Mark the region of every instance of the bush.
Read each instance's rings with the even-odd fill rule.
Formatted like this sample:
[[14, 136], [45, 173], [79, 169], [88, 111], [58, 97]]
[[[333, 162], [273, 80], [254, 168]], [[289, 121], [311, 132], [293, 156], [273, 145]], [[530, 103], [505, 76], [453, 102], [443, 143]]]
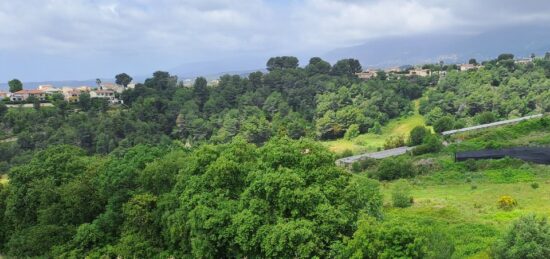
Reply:
[[478, 188], [477, 185], [473, 184], [471, 186], [471, 190], [476, 190]]
[[498, 208], [505, 210], [511, 210], [517, 206], [517, 201], [510, 196], [504, 195], [506, 196], [501, 196], [499, 200], [498, 201]]
[[380, 164], [377, 169], [377, 175], [380, 180], [394, 180], [400, 178], [405, 178], [414, 176], [416, 173], [412, 164], [410, 161], [402, 158], [389, 158], [383, 160]]
[[503, 237], [496, 242], [491, 252], [494, 258], [550, 258], [550, 227], [548, 224], [546, 217], [538, 217], [534, 215], [526, 215], [513, 222], [511, 227]]
[[349, 149], [347, 149], [343, 151], [339, 156], [341, 158], [353, 156], [353, 152]]
[[450, 130], [454, 128], [454, 119], [448, 116], [444, 116], [436, 121], [435, 122], [433, 126], [435, 131], [438, 133], [440, 133], [444, 131]]
[[423, 143], [425, 137], [430, 133], [428, 129], [422, 126], [417, 126], [411, 130], [409, 138], [409, 146], [414, 146], [419, 145]]
[[477, 164], [476, 160], [472, 159], [468, 159], [463, 163], [467, 170], [471, 172], [474, 172], [478, 170]]
[[392, 192], [392, 203], [394, 207], [403, 208], [409, 207], [413, 203], [413, 199], [411, 195], [411, 187], [409, 183], [405, 180], [399, 180], [394, 184]]
[[379, 122], [375, 122], [372, 128], [370, 128], [368, 132], [370, 133], [377, 134], [378, 134], [378, 135], [382, 133], [382, 128]]
[[432, 153], [440, 151], [443, 147], [441, 141], [436, 135], [430, 134], [424, 140], [424, 144], [420, 145], [413, 149], [412, 154], [416, 156], [416, 155], [420, 155], [428, 153]]
[[[438, 247], [434, 246], [429, 246], [428, 239], [421, 229], [413, 225], [408, 224], [405, 222], [381, 222], [377, 221], [373, 218], [364, 218], [358, 221], [358, 227], [351, 239], [345, 240], [343, 244], [335, 250], [336, 255], [328, 257], [343, 258], [426, 258], [429, 252], [430, 255], [440, 255], [440, 252], [435, 250]], [[432, 247], [435, 251], [430, 253]]]
[[362, 170], [360, 162], [353, 162], [351, 168], [352, 166], [352, 171], [356, 173], [361, 172], [359, 171], [363, 171]]
[[353, 125], [350, 125], [346, 132], [344, 136], [345, 139], [350, 140], [357, 137], [360, 133], [359, 129], [359, 125], [355, 124], [351, 124]]
[[494, 122], [496, 119], [495, 115], [491, 112], [487, 112], [489, 111], [478, 114], [475, 118], [475, 121], [479, 124], [485, 124]]
[[392, 136], [387, 139], [386, 140], [384, 144], [384, 149], [389, 149], [401, 147], [405, 146], [405, 141], [403, 136]]
[[539, 188], [539, 184], [535, 182], [533, 184], [532, 182], [530, 186], [534, 189], [538, 189]]

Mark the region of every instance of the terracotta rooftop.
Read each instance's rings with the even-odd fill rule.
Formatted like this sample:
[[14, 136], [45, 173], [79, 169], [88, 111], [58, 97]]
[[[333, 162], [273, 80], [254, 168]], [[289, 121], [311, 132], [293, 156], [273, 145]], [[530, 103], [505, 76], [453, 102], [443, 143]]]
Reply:
[[44, 92], [40, 90], [22, 90], [15, 92], [15, 94], [43, 94]]

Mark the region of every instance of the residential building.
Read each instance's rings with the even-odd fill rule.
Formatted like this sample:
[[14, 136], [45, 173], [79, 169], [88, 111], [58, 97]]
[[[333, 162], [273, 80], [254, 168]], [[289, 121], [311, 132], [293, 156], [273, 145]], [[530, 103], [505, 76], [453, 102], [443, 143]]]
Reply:
[[82, 92], [88, 92], [92, 90], [93, 89], [89, 86], [79, 86], [81, 87], [77, 87], [76, 89]]
[[45, 91], [50, 89], [54, 89], [55, 87], [53, 85], [49, 85], [50, 84], [46, 85], [39, 85], [37, 89], [40, 90]]
[[374, 70], [369, 70], [371, 69], [364, 71], [357, 73], [356, 72], [357, 77], [364, 80], [368, 80], [376, 76], [378, 72]]
[[77, 89], [69, 89], [71, 90], [63, 91], [64, 98], [67, 102], [71, 103], [78, 102], [79, 100], [80, 94], [83, 93], [79, 90]]
[[4, 99], [9, 97], [9, 93], [0, 91], [0, 100]]
[[51, 87], [53, 88], [50, 88], [38, 89], [41, 90], [48, 96], [54, 95], [54, 94], [58, 93], [62, 93], [62, 90], [58, 88], [55, 88]]
[[533, 59], [531, 58], [522, 58], [514, 60], [514, 63], [517, 64], [523, 64], [523, 65], [527, 64], [532, 63]]
[[459, 66], [459, 70], [461, 71], [465, 71], [475, 69], [477, 68], [477, 65], [475, 64], [462, 64]]
[[414, 69], [410, 70], [408, 75], [411, 76], [418, 76], [423, 77], [432, 75], [431, 74], [431, 70], [427, 69]]
[[90, 97], [93, 98], [104, 98], [108, 99], [110, 103], [117, 103], [119, 102], [115, 95], [115, 91], [111, 90], [96, 90], [90, 92]]
[[17, 101], [15, 102], [26, 101], [29, 97], [33, 96], [37, 98], [37, 99], [41, 101], [45, 101], [46, 99], [46, 95], [44, 91], [38, 90], [20, 90], [20, 91], [13, 93], [10, 98], [11, 101]]
[[122, 93], [125, 89], [124, 86], [113, 83], [103, 83], [100, 85], [101, 89], [99, 90], [111, 90], [118, 93]]

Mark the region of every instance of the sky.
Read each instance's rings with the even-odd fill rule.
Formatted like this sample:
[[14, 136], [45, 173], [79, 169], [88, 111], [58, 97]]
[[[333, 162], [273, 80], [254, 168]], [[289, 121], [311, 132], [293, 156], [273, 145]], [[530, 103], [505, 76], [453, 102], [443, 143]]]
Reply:
[[111, 77], [122, 71], [132, 75], [148, 75], [157, 70], [168, 70], [185, 64], [234, 63], [235, 69], [260, 68], [271, 55], [294, 55], [302, 58], [320, 55], [333, 49], [360, 44], [373, 39], [396, 36], [435, 33], [471, 34], [494, 28], [522, 24], [544, 24], [550, 22], [550, 1], [532, 0], [513, 1], [508, 0], [328, 0], [159, 0], [0, 0], [0, 83], [16, 77], [24, 82], [54, 80], [80, 80]]

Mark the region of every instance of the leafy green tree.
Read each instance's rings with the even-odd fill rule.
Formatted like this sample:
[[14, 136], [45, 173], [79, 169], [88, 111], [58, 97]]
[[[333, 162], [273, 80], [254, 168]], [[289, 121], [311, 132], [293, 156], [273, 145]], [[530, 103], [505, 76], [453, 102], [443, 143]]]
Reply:
[[346, 131], [345, 135], [344, 136], [345, 139], [350, 140], [356, 137], [360, 134], [359, 127], [360, 126], [356, 124], [352, 124]]
[[305, 67], [305, 69], [309, 75], [323, 74], [327, 74], [330, 73], [331, 67], [330, 63], [327, 62], [318, 57], [314, 57], [309, 60], [309, 64]]
[[359, 61], [355, 59], [344, 59], [334, 63], [336, 64], [332, 67], [331, 74], [338, 76], [353, 76], [357, 73], [362, 71], [362, 69], [361, 65]]
[[23, 86], [22, 82], [18, 79], [13, 79], [8, 82], [9, 87], [9, 91], [12, 93], [23, 90]]
[[268, 60], [266, 65], [268, 71], [272, 71], [276, 69], [293, 69], [297, 68], [299, 64], [299, 60], [295, 57], [289, 56], [282, 56], [280, 57], [273, 57]]
[[115, 82], [117, 85], [121, 85], [125, 87], [124, 88], [128, 87], [128, 83], [129, 84], [132, 82], [133, 78], [127, 74], [126, 73], [122, 73], [115, 76]]
[[376, 121], [371, 129], [369, 129], [370, 134], [371, 133], [378, 134], [382, 134], [382, 128], [381, 124], [377, 121]]
[[336, 253], [335, 257], [340, 258], [423, 258], [429, 253], [427, 239], [421, 232], [413, 226], [401, 223], [395, 224], [392, 222], [379, 222], [375, 219], [371, 217], [363, 217], [359, 220], [357, 231], [353, 234], [353, 238], [346, 241], [344, 245]]
[[0, 118], [1, 118], [7, 113], [8, 109], [8, 108], [1, 100], [0, 103]]
[[430, 134], [429, 130], [423, 126], [417, 126], [411, 130], [409, 138], [409, 144], [410, 146], [414, 146], [422, 144], [425, 138], [428, 134]]
[[471, 60], [470, 58], [468, 64], [477, 65], [478, 64], [476, 59], [475, 58], [471, 58]]
[[500, 54], [497, 58], [497, 61], [512, 60], [514, 59], [514, 55], [509, 53], [502, 53], [504, 54]]
[[526, 215], [513, 222], [511, 227], [501, 239], [497, 241], [492, 251], [492, 255], [496, 258], [546, 258], [550, 257], [550, 226], [548, 223], [547, 218], [543, 218], [532, 215]]
[[91, 98], [89, 93], [88, 92], [84, 92], [80, 94], [79, 99], [79, 104], [80, 108], [84, 111], [89, 111], [91, 107]]
[[199, 110], [203, 111], [202, 110], [208, 98], [209, 93], [208, 92], [206, 79], [203, 77], [199, 77], [195, 79], [195, 81], [193, 87], [194, 94], [197, 99], [197, 103], [199, 106]]

